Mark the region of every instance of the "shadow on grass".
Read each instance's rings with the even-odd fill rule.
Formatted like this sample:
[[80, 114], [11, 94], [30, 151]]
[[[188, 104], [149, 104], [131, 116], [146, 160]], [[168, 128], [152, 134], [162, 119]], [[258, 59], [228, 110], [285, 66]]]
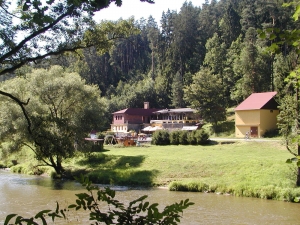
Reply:
[[206, 145], [218, 145], [231, 144], [235, 144], [236, 142], [237, 141], [233, 141], [227, 140], [229, 141], [223, 140], [221, 141], [209, 140], [209, 143]]
[[206, 145], [218, 145], [220, 143], [218, 142], [213, 140], [209, 140], [209, 143]]
[[73, 171], [73, 175], [76, 176], [80, 173], [88, 176], [91, 181], [95, 183], [104, 184], [118, 185], [137, 186], [150, 186], [153, 184], [153, 180], [158, 173], [157, 170], [150, 171], [144, 170], [137, 170], [145, 159], [145, 156], [116, 156], [108, 155], [101, 153], [93, 153], [88, 157], [84, 159], [79, 161], [77, 164], [81, 166], [85, 166], [86, 168], [82, 170]]

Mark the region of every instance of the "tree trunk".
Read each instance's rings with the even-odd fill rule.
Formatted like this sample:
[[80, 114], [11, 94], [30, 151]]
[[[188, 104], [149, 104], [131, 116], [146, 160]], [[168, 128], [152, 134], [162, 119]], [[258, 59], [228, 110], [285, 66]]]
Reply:
[[61, 159], [59, 158], [57, 158], [56, 163], [53, 158], [54, 157], [50, 157], [50, 159], [52, 166], [54, 169], [56, 173], [56, 178], [61, 178], [63, 174], [64, 170], [62, 166]]
[[299, 188], [300, 184], [300, 167], [296, 168], [298, 169], [297, 175], [297, 179], [296, 184]]

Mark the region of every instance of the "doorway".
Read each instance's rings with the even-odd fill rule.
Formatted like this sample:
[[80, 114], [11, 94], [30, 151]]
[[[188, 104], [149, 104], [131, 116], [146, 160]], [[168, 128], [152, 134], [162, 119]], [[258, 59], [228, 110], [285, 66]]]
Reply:
[[258, 137], [258, 127], [250, 127], [250, 133], [251, 137]]

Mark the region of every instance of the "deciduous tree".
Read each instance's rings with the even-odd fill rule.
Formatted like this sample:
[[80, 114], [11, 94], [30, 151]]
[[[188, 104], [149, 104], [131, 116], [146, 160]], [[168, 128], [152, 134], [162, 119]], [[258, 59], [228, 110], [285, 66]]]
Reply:
[[211, 73], [211, 71], [207, 69], [203, 69], [193, 76], [193, 82], [191, 85], [184, 87], [184, 100], [190, 104], [193, 108], [197, 109], [204, 120], [213, 124], [213, 128], [215, 129], [219, 121], [223, 121], [226, 117], [225, 102], [223, 99], [223, 95], [222, 90], [222, 86], [221, 79]]
[[[34, 151], [36, 158], [41, 161], [45, 165], [53, 167], [58, 175], [62, 174], [64, 170], [62, 163], [64, 159], [72, 157], [75, 152], [74, 142], [81, 144], [89, 132], [93, 129], [103, 129], [102, 125], [104, 121], [104, 113], [106, 109], [106, 105], [104, 101], [100, 99], [100, 91], [96, 86], [86, 85], [79, 75], [75, 73], [67, 73], [61, 67], [55, 66], [47, 70], [41, 69], [35, 70], [24, 77], [15, 78], [1, 83], [1, 89], [9, 91], [21, 101], [25, 101], [30, 96], [30, 103], [26, 107], [26, 115], [27, 121], [15, 103], [14, 105], [11, 99], [1, 95], [0, 108], [0, 113], [1, 123], [0, 136], [2, 142], [11, 143], [6, 148], [7, 153], [19, 150], [25, 145]], [[31, 127], [28, 133], [28, 122]]]

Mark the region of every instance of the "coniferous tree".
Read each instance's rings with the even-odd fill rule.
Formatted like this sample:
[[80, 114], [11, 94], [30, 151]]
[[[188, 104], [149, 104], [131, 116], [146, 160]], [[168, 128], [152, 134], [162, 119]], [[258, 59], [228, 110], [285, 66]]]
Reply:
[[241, 32], [240, 16], [238, 14], [233, 7], [231, 3], [230, 2], [226, 9], [225, 13], [220, 23], [221, 35], [223, 41], [226, 45], [227, 48], [230, 47], [231, 43], [237, 39]]
[[172, 106], [176, 108], [180, 108], [184, 107], [183, 94], [184, 96], [183, 87], [183, 82], [182, 77], [179, 72], [177, 72], [174, 77], [172, 84]]

